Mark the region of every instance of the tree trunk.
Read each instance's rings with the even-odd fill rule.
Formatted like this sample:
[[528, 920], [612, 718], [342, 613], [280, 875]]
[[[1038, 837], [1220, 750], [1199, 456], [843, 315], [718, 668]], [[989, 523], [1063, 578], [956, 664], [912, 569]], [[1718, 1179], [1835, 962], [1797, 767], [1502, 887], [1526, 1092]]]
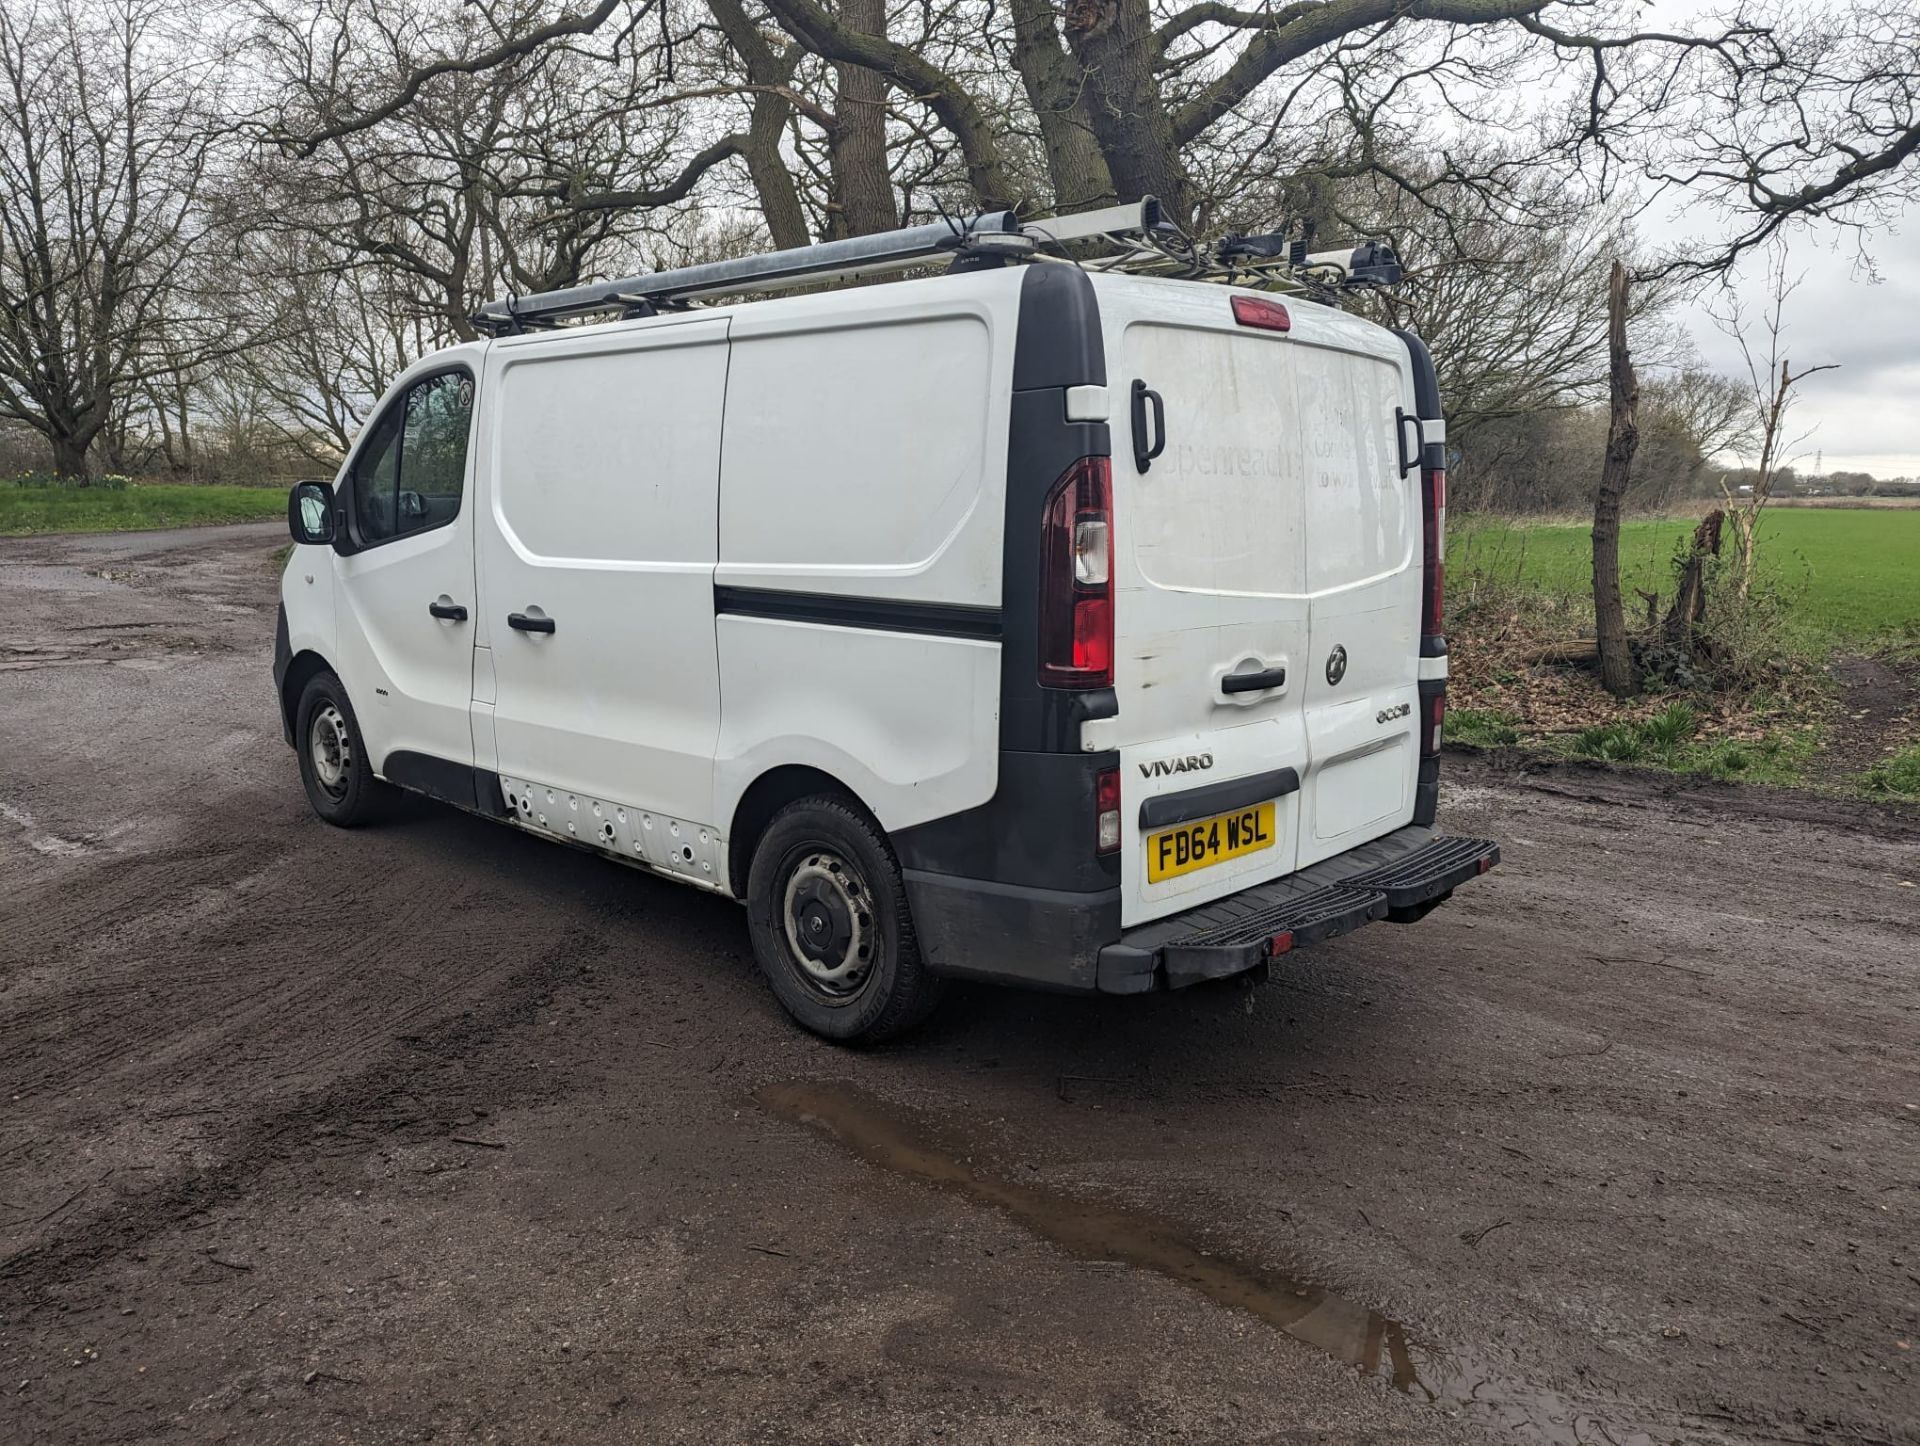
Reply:
[[779, 96], [763, 93], [755, 98], [743, 157], [761, 203], [763, 215], [775, 249], [785, 249], [805, 246], [811, 241], [805, 212], [780, 147], [790, 108]]
[[1738, 595], [1743, 601], [1749, 597], [1755, 564], [1757, 526], [1760, 500], [1756, 498], [1755, 504], [1745, 509], [1740, 524], [1736, 529], [1738, 536]]
[[[780, 147], [792, 108], [783, 96], [763, 89], [754, 96], [746, 142], [741, 154], [757, 193], [769, 234], [777, 250], [804, 246], [810, 242], [806, 213]], [[792, 79], [793, 55], [779, 56], [737, 0], [710, 0], [709, 8], [744, 65], [750, 82], [762, 86], [786, 86]]]
[[52, 447], [55, 474], [62, 479], [84, 483], [88, 478], [88, 444], [70, 436], [58, 435], [49, 439]]
[[1052, 0], [1011, 0], [1015, 61], [1040, 128], [1056, 210], [1061, 213], [1113, 204], [1119, 198], [1084, 107], [1085, 78], [1077, 59], [1064, 47], [1056, 22]]
[[1631, 461], [1637, 446], [1637, 382], [1626, 344], [1627, 275], [1617, 259], [1612, 267], [1609, 294], [1610, 418], [1603, 470], [1595, 496], [1592, 536], [1594, 606], [1603, 686], [1616, 698], [1630, 697], [1639, 690], [1626, 634], [1619, 573], [1618, 552], [1621, 506], [1630, 478]]
[[[836, 63], [836, 123], [828, 139], [834, 193], [830, 233], [837, 237], [867, 235], [894, 229], [900, 224], [887, 161], [886, 116], [887, 81], [876, 71], [849, 63]], [[840, 0], [839, 14], [843, 24], [861, 34], [885, 38], [886, 0]]]
[[1681, 567], [1678, 589], [1662, 628], [1670, 642], [1694, 652], [1694, 635], [1706, 611], [1705, 581], [1706, 560], [1720, 554], [1725, 513], [1715, 508], [1696, 527], [1688, 557]]
[[1179, 147], [1154, 69], [1153, 18], [1148, 0], [1068, 0], [1065, 35], [1086, 76], [1084, 107], [1122, 202], [1154, 194], [1183, 228], [1191, 223], [1191, 187], [1179, 157]]

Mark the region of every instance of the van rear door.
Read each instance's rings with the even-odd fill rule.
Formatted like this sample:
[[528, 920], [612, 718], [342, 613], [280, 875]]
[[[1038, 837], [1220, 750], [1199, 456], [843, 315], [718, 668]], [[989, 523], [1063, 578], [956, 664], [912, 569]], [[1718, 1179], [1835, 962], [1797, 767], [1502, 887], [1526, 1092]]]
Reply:
[[1421, 559], [1420, 447], [1414, 433], [1410, 362], [1403, 343], [1389, 332], [1362, 325], [1314, 339], [1327, 317], [1308, 315], [1294, 351], [1297, 413], [1305, 470], [1306, 579], [1311, 601], [1311, 640], [1302, 696], [1312, 767], [1302, 790], [1298, 866], [1303, 868], [1357, 846], [1411, 820], [1418, 774]]
[[1123, 922], [1130, 927], [1284, 875], [1409, 820], [1416, 767], [1418, 594], [1416, 476], [1402, 480], [1393, 455], [1396, 406], [1411, 410], [1411, 392], [1393, 334], [1315, 305], [1295, 304], [1284, 318], [1266, 297], [1237, 320], [1233, 292], [1213, 286], [1113, 278], [1100, 285], [1113, 411], [1116, 719], [1101, 728], [1121, 753]]

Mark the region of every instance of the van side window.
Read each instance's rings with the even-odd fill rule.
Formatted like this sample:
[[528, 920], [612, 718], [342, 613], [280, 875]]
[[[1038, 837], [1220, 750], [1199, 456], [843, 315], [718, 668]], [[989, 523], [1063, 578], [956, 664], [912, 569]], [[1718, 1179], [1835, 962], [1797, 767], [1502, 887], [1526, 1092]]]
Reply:
[[356, 518], [363, 541], [372, 544], [444, 525], [458, 516], [462, 496], [473, 400], [473, 380], [465, 371], [449, 371], [421, 379], [382, 414], [354, 466], [353, 489]]

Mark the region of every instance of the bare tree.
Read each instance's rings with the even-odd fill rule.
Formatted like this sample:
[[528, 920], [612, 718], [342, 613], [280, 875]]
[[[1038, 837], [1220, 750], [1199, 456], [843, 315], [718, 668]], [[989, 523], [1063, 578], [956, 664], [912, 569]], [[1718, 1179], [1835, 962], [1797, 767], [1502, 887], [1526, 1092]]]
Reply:
[[[689, 132], [693, 118], [683, 109], [648, 104], [658, 63], [652, 48], [624, 45], [592, 55], [550, 39], [481, 68], [471, 62], [497, 54], [511, 38], [548, 33], [537, 6], [441, 14], [405, 0], [325, 0], [318, 12], [268, 9], [260, 16], [260, 65], [284, 91], [283, 117], [304, 116], [327, 138], [261, 159], [259, 181], [276, 203], [266, 227], [300, 230], [334, 253], [333, 265], [384, 270], [403, 296], [406, 314], [424, 319], [434, 342], [471, 338], [473, 309], [503, 290], [527, 292], [573, 284], [602, 252], [622, 252], [653, 209], [682, 202], [706, 171], [737, 153], [740, 142], [730, 134], [703, 146]], [[340, 111], [346, 96], [411, 87], [410, 103], [381, 109], [364, 125], [320, 124]], [[437, 53], [458, 61], [415, 87], [412, 81]]]
[[87, 477], [90, 450], [138, 390], [197, 363], [241, 349], [251, 338], [233, 333], [224, 308], [207, 308], [187, 287], [189, 262], [208, 227], [202, 202], [218, 134], [206, 104], [221, 72], [217, 57], [162, 54], [161, 23], [177, 14], [166, 0], [120, 0], [84, 8], [74, 0], [45, 0], [28, 8], [0, 7], [0, 417], [24, 422], [47, 440], [58, 475]]
[[1772, 29], [1778, 57], [1773, 64], [1703, 70], [1685, 106], [1687, 124], [1670, 126], [1639, 154], [1647, 175], [1715, 208], [1733, 224], [1725, 242], [1685, 250], [1667, 259], [1661, 269], [1723, 272], [1749, 251], [1765, 247], [1797, 225], [1816, 223], [1861, 231], [1892, 219], [1920, 190], [1920, 9], [1868, 0], [1847, 0], [1840, 4], [1799, 6]]
[[1728, 287], [1715, 319], [1739, 347], [1747, 373], [1750, 434], [1758, 450], [1750, 481], [1736, 485], [1729, 476], [1721, 482], [1736, 540], [1736, 590], [1741, 599], [1750, 594], [1754, 574], [1758, 526], [1774, 490], [1806, 434], [1790, 434], [1788, 422], [1798, 386], [1811, 375], [1835, 369], [1837, 364], [1816, 365], [1794, 371], [1786, 351], [1785, 306], [1801, 278], [1788, 276], [1786, 250], [1776, 244], [1768, 265], [1768, 300], [1756, 326], [1750, 325], [1737, 293]]

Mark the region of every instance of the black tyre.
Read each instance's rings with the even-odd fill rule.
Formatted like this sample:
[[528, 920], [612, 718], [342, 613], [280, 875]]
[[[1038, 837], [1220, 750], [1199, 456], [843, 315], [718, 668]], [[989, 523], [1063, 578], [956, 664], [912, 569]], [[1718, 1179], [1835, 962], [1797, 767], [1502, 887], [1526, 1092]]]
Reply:
[[303, 784], [313, 810], [325, 821], [338, 827], [353, 827], [368, 821], [391, 796], [391, 790], [374, 775], [351, 704], [338, 677], [328, 670], [313, 677], [303, 690], [296, 711], [295, 740]]
[[921, 1022], [937, 1003], [941, 981], [922, 966], [898, 864], [882, 833], [850, 800], [818, 795], [791, 803], [776, 816], [757, 843], [748, 874], [749, 927], [755, 954], [781, 1003], [800, 1024], [820, 1036], [843, 1043], [868, 1043], [896, 1035]]

